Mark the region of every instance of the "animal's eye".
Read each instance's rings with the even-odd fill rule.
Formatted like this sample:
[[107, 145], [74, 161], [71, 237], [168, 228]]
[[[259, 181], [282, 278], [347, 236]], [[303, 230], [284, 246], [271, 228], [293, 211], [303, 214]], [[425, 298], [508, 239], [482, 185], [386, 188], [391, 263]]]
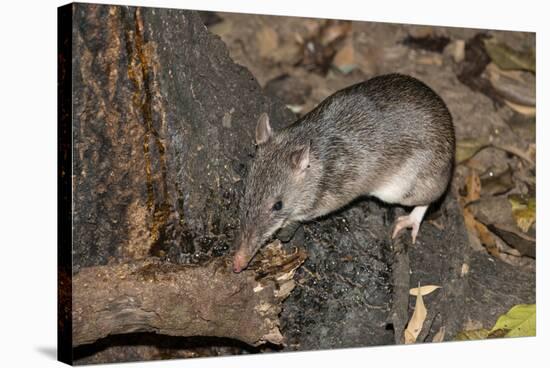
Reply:
[[283, 205], [282, 201], [278, 201], [273, 205], [272, 210], [274, 211], [278, 211], [282, 209]]

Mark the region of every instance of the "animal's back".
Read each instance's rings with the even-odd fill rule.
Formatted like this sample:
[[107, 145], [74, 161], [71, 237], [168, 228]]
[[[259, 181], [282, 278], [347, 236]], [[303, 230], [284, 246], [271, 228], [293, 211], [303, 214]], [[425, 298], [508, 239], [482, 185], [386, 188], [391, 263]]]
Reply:
[[[426, 142], [443, 146], [454, 146], [454, 131], [450, 114], [444, 102], [435, 92], [422, 82], [409, 76], [398, 74], [390, 74], [373, 78], [338, 91], [326, 99], [316, 108], [297, 122], [313, 122], [313, 126], [322, 133], [337, 133], [368, 138], [372, 135], [381, 138], [386, 145], [408, 145], [412, 148], [423, 147]], [[431, 142], [436, 137], [437, 141]]]
[[398, 74], [390, 74], [370, 79], [339, 91], [327, 98], [313, 110], [288, 128], [291, 136], [303, 141], [311, 138], [312, 152], [325, 166], [325, 176], [322, 180], [319, 197], [327, 197], [364, 194], [374, 195], [387, 202], [411, 205], [432, 201], [443, 192], [451, 175], [455, 141], [451, 115], [442, 99], [430, 88], [415, 78]]

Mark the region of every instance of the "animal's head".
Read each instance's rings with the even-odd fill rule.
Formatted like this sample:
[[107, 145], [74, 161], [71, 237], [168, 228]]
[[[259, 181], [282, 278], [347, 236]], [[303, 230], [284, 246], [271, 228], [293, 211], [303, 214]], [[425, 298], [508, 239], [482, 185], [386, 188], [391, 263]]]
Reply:
[[310, 139], [299, 139], [291, 137], [286, 129], [276, 133], [271, 127], [268, 116], [265, 112], [260, 117], [257, 123], [255, 134], [257, 149], [256, 155], [249, 170], [245, 185], [245, 192], [240, 204], [240, 229], [235, 239], [236, 252], [233, 264], [233, 271], [239, 272], [246, 267], [252, 258], [266, 241], [282, 227], [290, 222], [299, 220], [304, 218], [304, 214], [314, 200], [312, 191], [307, 189], [311, 184], [311, 170], [312, 158], [310, 154]]

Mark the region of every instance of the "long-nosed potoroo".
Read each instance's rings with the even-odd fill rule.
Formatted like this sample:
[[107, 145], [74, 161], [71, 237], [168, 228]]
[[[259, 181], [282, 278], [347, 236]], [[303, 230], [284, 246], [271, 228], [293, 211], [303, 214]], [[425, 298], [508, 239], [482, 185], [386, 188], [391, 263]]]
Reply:
[[392, 236], [395, 237], [403, 228], [412, 228], [412, 242], [416, 240], [421, 222], [429, 205], [440, 198], [445, 191], [452, 175], [455, 152], [455, 137], [451, 114], [442, 99], [424, 83], [412, 77], [398, 74], [390, 74], [376, 77], [338, 91], [324, 100], [313, 110], [292, 124], [278, 131], [272, 129], [267, 114], [260, 115], [255, 132], [257, 151], [246, 179], [244, 195], [240, 203], [240, 227], [235, 239], [236, 251], [233, 264], [235, 273], [243, 270], [262, 245], [278, 231], [279, 238], [291, 237], [299, 224], [333, 212], [360, 196], [373, 196], [385, 202], [414, 207], [410, 215], [397, 218]]

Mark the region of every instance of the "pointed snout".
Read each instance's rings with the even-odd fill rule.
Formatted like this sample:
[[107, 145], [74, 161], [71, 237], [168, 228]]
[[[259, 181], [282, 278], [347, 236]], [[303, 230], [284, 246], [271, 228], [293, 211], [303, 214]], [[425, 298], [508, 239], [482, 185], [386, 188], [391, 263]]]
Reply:
[[233, 272], [238, 273], [245, 269], [249, 262], [253, 255], [248, 251], [249, 247], [248, 246], [249, 242], [247, 241], [248, 236], [243, 236], [244, 234], [241, 230], [235, 239], [235, 248], [236, 250], [235, 255], [233, 258]]
[[248, 257], [239, 250], [236, 253], [233, 260], [233, 270], [235, 273], [239, 273], [244, 269], [245, 269], [248, 264], [249, 260]]
[[262, 240], [258, 238], [256, 230], [250, 231], [248, 232], [246, 228], [240, 232], [235, 239], [235, 248], [236, 250], [235, 255], [233, 258], [233, 271], [238, 273], [245, 269], [256, 254], [260, 248], [263, 242]]

